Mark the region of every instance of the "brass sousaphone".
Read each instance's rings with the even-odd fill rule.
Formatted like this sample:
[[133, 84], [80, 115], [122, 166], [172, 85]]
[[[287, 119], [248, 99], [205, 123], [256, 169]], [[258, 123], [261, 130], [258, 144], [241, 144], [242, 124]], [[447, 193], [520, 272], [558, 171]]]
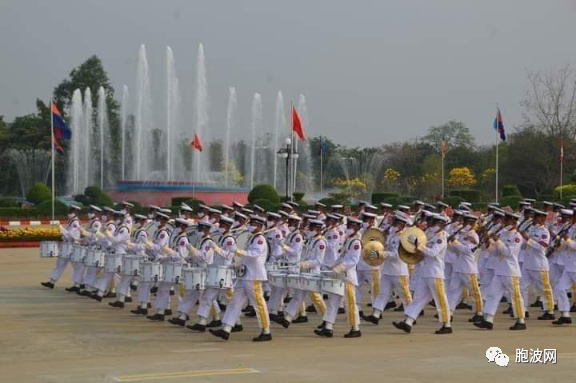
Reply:
[[400, 236], [400, 243], [398, 250], [399, 258], [407, 264], [410, 265], [418, 263], [423, 260], [423, 256], [421, 252], [417, 250], [417, 245], [426, 244], [427, 240], [426, 234], [420, 228], [414, 227], [410, 227], [403, 230]]
[[370, 228], [364, 232], [361, 238], [362, 246], [362, 258], [367, 265], [376, 267], [382, 265], [384, 261], [384, 244], [386, 241], [386, 237], [383, 232], [378, 229], [374, 228]]

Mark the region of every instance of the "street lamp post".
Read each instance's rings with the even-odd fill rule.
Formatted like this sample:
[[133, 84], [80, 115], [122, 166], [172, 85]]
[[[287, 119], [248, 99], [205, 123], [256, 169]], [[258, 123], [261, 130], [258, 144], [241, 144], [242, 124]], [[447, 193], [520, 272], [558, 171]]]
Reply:
[[286, 166], [285, 175], [286, 180], [285, 189], [285, 200], [287, 201], [292, 199], [289, 196], [290, 174], [290, 161], [294, 159], [295, 160], [298, 158], [298, 154], [295, 149], [290, 138], [286, 138], [285, 143], [285, 147], [278, 150], [277, 155], [281, 158], [285, 159], [285, 168]]

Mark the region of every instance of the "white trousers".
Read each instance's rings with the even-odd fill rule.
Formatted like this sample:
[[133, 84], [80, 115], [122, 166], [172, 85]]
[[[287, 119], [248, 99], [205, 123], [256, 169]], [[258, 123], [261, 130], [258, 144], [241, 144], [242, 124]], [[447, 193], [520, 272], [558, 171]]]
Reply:
[[222, 319], [223, 324], [232, 327], [236, 324], [236, 322], [240, 315], [242, 309], [247, 302], [250, 302], [254, 307], [256, 313], [259, 326], [261, 330], [268, 332], [270, 325], [268, 310], [263, 295], [263, 281], [257, 281], [238, 279], [234, 287], [234, 293], [232, 299], [228, 305], [223, 320]]
[[521, 283], [522, 296], [524, 301], [525, 311], [528, 311], [529, 293], [529, 289], [531, 286], [535, 288], [537, 292], [542, 292], [544, 300], [544, 309], [549, 312], [554, 312], [554, 299], [549, 277], [549, 271], [524, 270], [522, 274]]
[[54, 281], [58, 281], [64, 271], [70, 260], [69, 258], [57, 258], [56, 264], [53, 270], [50, 275], [50, 279]]
[[97, 277], [98, 273], [104, 268], [97, 267], [93, 267], [89, 266], [90, 267], [85, 267], [85, 274], [83, 278], [84, 283], [86, 287], [86, 289], [96, 289], [97, 281]]
[[412, 301], [412, 296], [410, 292], [409, 280], [409, 276], [397, 276], [382, 274], [380, 278], [379, 293], [373, 303], [373, 308], [383, 311], [385, 306], [391, 299], [393, 290], [394, 291], [399, 294], [404, 306], [409, 305]]
[[347, 320], [350, 327], [354, 329], [359, 329], [360, 325], [359, 310], [356, 301], [356, 286], [347, 281], [345, 285], [344, 297], [334, 294], [328, 293], [328, 301], [325, 314], [324, 313], [323, 320], [334, 325], [337, 317], [338, 308], [340, 307], [342, 300], [345, 302]]
[[271, 292], [267, 304], [268, 311], [274, 313], [281, 310], [283, 306], [283, 301], [284, 297], [288, 294], [288, 289], [282, 288], [275, 286], [271, 286]]
[[485, 295], [488, 293], [489, 286], [490, 286], [495, 274], [495, 270], [494, 269], [490, 269], [484, 268], [480, 273], [479, 278], [480, 276], [479, 282], [482, 294]]
[[573, 287], [576, 283], [576, 272], [564, 271], [559, 281], [556, 285], [555, 295], [558, 301], [558, 308], [561, 313], [570, 312], [570, 301], [567, 294], [573, 291]]
[[307, 295], [310, 295], [312, 301], [321, 315], [324, 315], [326, 311], [326, 305], [322, 299], [322, 295], [320, 293], [305, 291], [306, 290], [295, 289], [292, 299], [286, 308], [285, 312], [293, 318], [297, 317], [300, 310], [301, 309]]
[[152, 282], [140, 282], [138, 286], [138, 300], [143, 306], [143, 308], [146, 308], [146, 304], [150, 302], [150, 290], [152, 286]]
[[[186, 290], [183, 297], [180, 301], [178, 306], [178, 310], [180, 313], [188, 315], [196, 304], [196, 302], [201, 300], [201, 297], [203, 290]], [[158, 293], [159, 295], [160, 289]]]
[[72, 280], [74, 284], [83, 284], [84, 277], [85, 267], [83, 263], [76, 262], [72, 262], [73, 269]]
[[423, 308], [433, 299], [436, 305], [440, 322], [450, 324], [450, 315], [444, 280], [441, 278], [432, 278], [422, 277], [415, 289], [412, 303], [407, 306], [404, 311], [406, 316], [416, 320]]
[[155, 308], [159, 311], [163, 311], [169, 308], [170, 302], [170, 290], [174, 283], [168, 282], [158, 282], [158, 290], [155, 302]]
[[114, 272], [106, 272], [98, 279], [96, 288], [100, 291], [98, 292], [104, 292], [112, 288], [112, 282], [114, 281], [116, 286], [119, 282], [120, 278], [118, 274]]
[[130, 286], [131, 282], [136, 280], [139, 278], [136, 276], [122, 274], [120, 280], [119, 284], [118, 282], [117, 292], [123, 296], [130, 296]]
[[484, 296], [485, 300], [484, 313], [494, 317], [497, 311], [500, 301], [503, 296], [509, 296], [511, 301], [514, 315], [515, 318], [520, 319], [524, 319], [524, 303], [520, 286], [520, 277], [504, 276], [496, 275], [493, 279], [491, 285], [486, 289], [487, 295]]
[[214, 316], [218, 316], [221, 312], [218, 304], [216, 300], [219, 295], [223, 292], [227, 292], [227, 289], [206, 288], [201, 295], [199, 301], [199, 305], [197, 313], [199, 317], [208, 318], [211, 313]]
[[478, 282], [478, 276], [475, 274], [462, 273], [453, 271], [451, 280], [448, 283], [447, 295], [450, 311], [453, 312], [461, 298], [463, 289], [466, 288], [473, 294], [475, 303], [475, 313], [482, 316], [483, 310], [483, 303], [482, 294]]
[[369, 286], [371, 297], [370, 303], [373, 304], [375, 299], [380, 293], [380, 269], [376, 270], [356, 270], [358, 283], [358, 286], [355, 287], [356, 289], [355, 295], [358, 308], [359, 311], [362, 311], [361, 307], [363, 296], [362, 287], [365, 283]]

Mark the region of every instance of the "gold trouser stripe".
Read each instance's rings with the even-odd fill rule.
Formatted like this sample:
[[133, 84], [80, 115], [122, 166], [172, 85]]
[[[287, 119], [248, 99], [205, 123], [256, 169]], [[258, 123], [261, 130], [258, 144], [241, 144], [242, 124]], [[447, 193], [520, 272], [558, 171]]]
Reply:
[[520, 287], [520, 277], [510, 277], [512, 281], [512, 289], [513, 309], [515, 317], [519, 319], [524, 319], [525, 317], [524, 307], [523, 305]]
[[346, 282], [346, 298], [348, 305], [347, 309], [349, 326], [353, 327], [357, 326], [355, 313], [357, 309], [356, 306], [355, 287], [351, 282]]
[[449, 312], [447, 300], [445, 292], [444, 284], [444, 280], [440, 278], [435, 278], [436, 293], [438, 297], [439, 302], [436, 303], [440, 305], [440, 316], [443, 323], [449, 323], [450, 319], [450, 312]]
[[468, 289], [465, 286], [462, 290], [462, 299], [464, 300], [469, 298], [470, 297], [470, 293]]
[[234, 289], [233, 288], [229, 288], [226, 293], [226, 297], [228, 300], [229, 302], [232, 298], [234, 293]]
[[268, 329], [270, 325], [269, 320], [266, 304], [263, 295], [262, 285], [261, 281], [253, 281], [253, 286], [258, 317], [261, 329]]
[[572, 302], [575, 303], [576, 303], [576, 284], [573, 284], [572, 289], [573, 290], [572, 293]]
[[483, 302], [481, 293], [478, 282], [478, 278], [476, 274], [470, 274], [470, 282], [475, 302], [476, 310], [476, 314], [479, 314], [483, 312]]
[[181, 297], [184, 297], [186, 293], [185, 285], [183, 284], [181, 284], [179, 288], [179, 293]]
[[372, 281], [372, 296], [374, 300], [379, 294], [380, 290], [380, 278], [379, 271], [377, 270], [373, 270], [371, 271]]
[[214, 305], [217, 304], [216, 301], [213, 301], [210, 307], [210, 314], [212, 317], [212, 318], [216, 317], [217, 313]]
[[547, 271], [541, 271], [541, 279], [543, 286], [543, 290], [545, 297], [547, 301], [547, 311], [553, 312], [554, 310], [554, 300], [549, 278], [549, 272]]
[[318, 309], [322, 315], [323, 316], [324, 315], [326, 310], [326, 306], [323, 300], [322, 299], [322, 295], [318, 293], [314, 292], [310, 292], [310, 296], [313, 303]]
[[405, 305], [413, 303], [412, 302], [412, 297], [409, 286], [409, 277], [404, 275], [399, 277], [399, 279], [401, 286], [405, 302]]

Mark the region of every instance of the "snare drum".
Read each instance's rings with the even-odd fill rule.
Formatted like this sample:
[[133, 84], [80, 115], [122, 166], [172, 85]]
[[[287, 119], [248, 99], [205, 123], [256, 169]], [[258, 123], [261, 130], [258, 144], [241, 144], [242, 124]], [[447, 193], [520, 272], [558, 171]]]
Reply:
[[301, 289], [304, 290], [312, 292], [320, 293], [321, 291], [321, 281], [322, 277], [320, 275], [316, 274], [306, 274], [302, 273], [301, 276], [300, 285], [301, 283]]
[[73, 250], [72, 244], [67, 242], [63, 242], [60, 244], [59, 255], [57, 255], [61, 258], [66, 259], [72, 258], [71, 257]]
[[230, 267], [222, 266], [216, 266], [212, 267], [208, 267], [206, 270], [206, 287], [211, 288], [225, 289], [233, 287], [233, 271]]
[[182, 267], [182, 274], [185, 290], [190, 291], [197, 291], [204, 290], [205, 288], [206, 272], [204, 268], [194, 267]]
[[277, 263], [266, 263], [265, 266], [267, 272], [273, 272], [278, 270], [279, 268], [279, 264]]
[[301, 289], [300, 278], [300, 274], [287, 274], [286, 279], [287, 277], [287, 286], [288, 288]]
[[280, 288], [288, 288], [287, 278], [287, 274], [282, 272], [270, 272], [268, 275], [268, 280], [270, 285], [273, 286]]
[[179, 284], [182, 276], [182, 264], [180, 263], [173, 262], [169, 262], [164, 264], [164, 276], [163, 281], [165, 282], [169, 282], [177, 284]]
[[161, 264], [157, 262], [142, 261], [140, 264], [140, 281], [144, 283], [155, 283], [163, 279], [163, 268]]
[[74, 245], [73, 248], [73, 252], [71, 256], [71, 261], [75, 263], [83, 263], [84, 259], [86, 255], [86, 247], [84, 246], [78, 245]]
[[122, 260], [122, 267], [124, 275], [134, 276], [138, 276], [140, 273], [140, 261], [142, 257], [133, 255], [125, 255]]
[[102, 250], [92, 249], [88, 248], [86, 252], [86, 257], [84, 258], [84, 262], [85, 266], [90, 267], [97, 267], [99, 268], [104, 266], [105, 260], [105, 254]]
[[122, 272], [122, 254], [109, 253], [105, 255], [105, 272], [115, 273], [119, 273]]
[[59, 251], [58, 252], [58, 247], [59, 243], [54, 241], [42, 241], [40, 244], [40, 257], [43, 258], [47, 258], [58, 257]]
[[320, 280], [321, 288], [322, 293], [329, 293], [341, 296], [344, 296], [345, 284], [346, 283], [345, 279], [327, 278], [325, 277]]

